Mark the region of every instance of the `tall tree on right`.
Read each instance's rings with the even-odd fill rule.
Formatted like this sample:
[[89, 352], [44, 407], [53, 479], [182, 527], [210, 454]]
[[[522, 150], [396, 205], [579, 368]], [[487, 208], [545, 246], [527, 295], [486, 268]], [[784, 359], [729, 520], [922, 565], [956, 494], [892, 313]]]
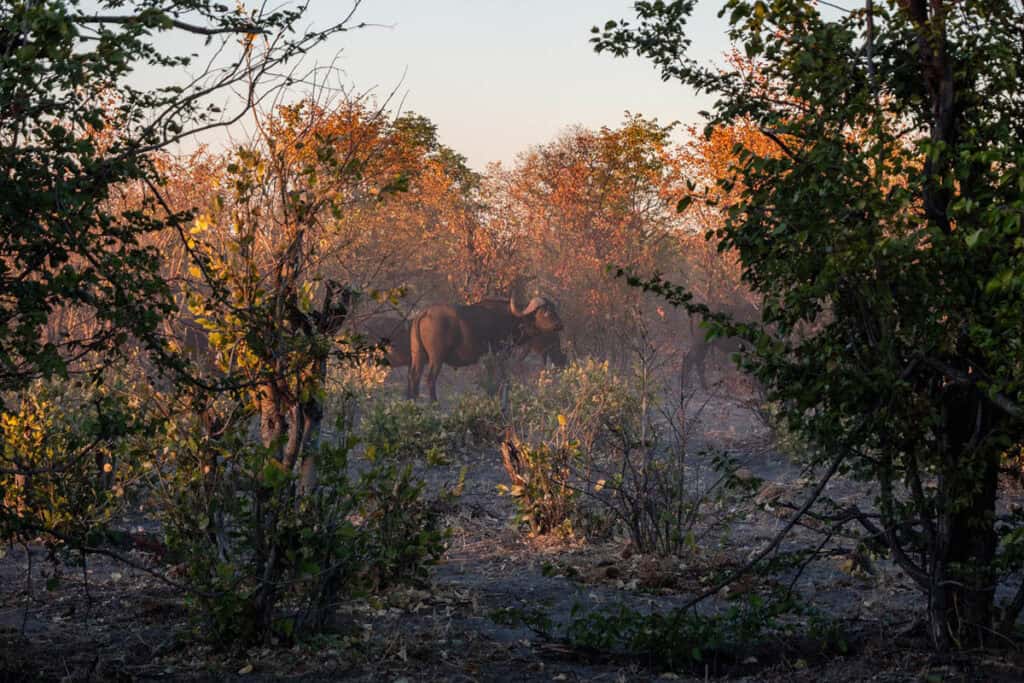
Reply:
[[[595, 28], [595, 49], [621, 56], [634, 52], [653, 60], [665, 80], [675, 80], [716, 97], [708, 127], [750, 120], [777, 148], [770, 154], [739, 144], [734, 164], [717, 180], [722, 189], [739, 191], [714, 239], [741, 256], [743, 280], [764, 299], [762, 326], [720, 325], [755, 342], [743, 361], [766, 385], [792, 427], [815, 441], [833, 473], [849, 468], [877, 483], [877, 518], [853, 508], [834, 512], [860, 521], [926, 594], [931, 637], [939, 649], [978, 643], [1012, 629], [1024, 604], [1022, 520], [998, 509], [999, 481], [1004, 455], [1024, 444], [1024, 212], [1024, 5], [1018, 0], [885, 0], [846, 11], [807, 0], [727, 0], [722, 7], [733, 40], [757, 70], [709, 67], [691, 57], [688, 21], [697, 2], [635, 2], [636, 19]], [[655, 278], [643, 283], [692, 308], [689, 293]], [[996, 605], [996, 587], [1004, 580], [1015, 592], [1005, 604]], [[721, 193], [697, 186], [680, 206]]]

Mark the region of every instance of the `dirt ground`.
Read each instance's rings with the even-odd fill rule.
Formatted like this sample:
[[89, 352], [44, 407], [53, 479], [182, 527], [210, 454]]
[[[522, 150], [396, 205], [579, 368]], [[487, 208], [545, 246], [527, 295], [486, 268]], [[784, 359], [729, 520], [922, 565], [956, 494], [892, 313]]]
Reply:
[[[783, 575], [805, 602], [833, 621], [844, 635], [845, 653], [796, 639], [777, 638], [727, 662], [669, 672], [633, 657], [577, 649], [524, 625], [516, 616], [543, 613], [557, 625], [567, 622], [574, 609], [624, 604], [639, 610], [668, 610], [707, 584], [712, 573], [743, 562], [783, 526], [786, 512], [769, 503], [745, 512], [725, 540], [690, 556], [662, 562], [632, 554], [623, 539], [594, 545], [565, 539], [530, 538], [511, 524], [512, 505], [495, 491], [506, 479], [497, 451], [462, 453], [448, 469], [431, 474], [432, 483], [452, 479], [464, 464], [469, 470], [465, 490], [449, 519], [452, 534], [448, 552], [434, 571], [429, 588], [396, 590], [377, 601], [340, 608], [333, 631], [291, 648], [271, 647], [227, 654], [215, 651], [195, 634], [179, 592], [146, 573], [103, 558], [92, 558], [86, 567], [63, 567], [64, 578], [53, 591], [45, 587], [51, 571], [41, 546], [10, 548], [0, 564], [0, 681], [87, 680], [169, 680], [538, 681], [742, 680], [747, 681], [1024, 681], [1024, 656], [1014, 651], [975, 652], [944, 660], [934, 658], [920, 634], [920, 598], [909, 582], [884, 561], [858, 565], [842, 538], [823, 547], [820, 559], [798, 574]], [[764, 430], [750, 413], [730, 401], [714, 399], [707, 403], [698, 430], [702, 443], [727, 450], [775, 493], [801, 500], [797, 483], [809, 476], [769, 447]], [[826, 493], [838, 500], [870, 501], [872, 493], [866, 485], [837, 478]], [[820, 536], [806, 529], [796, 531], [782, 549], [820, 544]], [[153, 531], [143, 512], [126, 529]], [[130, 553], [143, 566], [154, 559], [141, 547]]]

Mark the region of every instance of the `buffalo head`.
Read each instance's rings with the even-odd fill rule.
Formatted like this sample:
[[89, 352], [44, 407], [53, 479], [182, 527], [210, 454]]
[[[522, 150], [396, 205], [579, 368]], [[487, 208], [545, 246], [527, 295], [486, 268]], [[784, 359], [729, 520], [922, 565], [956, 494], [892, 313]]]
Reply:
[[520, 311], [517, 307], [513, 295], [510, 299], [510, 309], [513, 315], [532, 326], [537, 334], [543, 334], [562, 331], [563, 325], [553, 303], [544, 297], [533, 297], [524, 310]]

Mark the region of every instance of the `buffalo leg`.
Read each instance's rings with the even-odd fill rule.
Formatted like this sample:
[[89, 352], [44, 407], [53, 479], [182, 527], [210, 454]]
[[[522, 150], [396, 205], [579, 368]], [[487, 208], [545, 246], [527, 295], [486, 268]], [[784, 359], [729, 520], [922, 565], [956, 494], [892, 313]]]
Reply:
[[407, 398], [414, 400], [418, 398], [420, 381], [422, 373], [424, 368], [424, 364], [427, 359], [426, 355], [418, 344], [414, 343], [411, 358], [408, 375], [407, 392]]
[[436, 382], [441, 370], [442, 364], [441, 362], [436, 362], [432, 359], [429, 364], [427, 370], [427, 377], [426, 379], [429, 392], [430, 400], [434, 402], [438, 401], [436, 389]]
[[418, 399], [420, 379], [425, 363], [428, 359], [428, 356], [423, 346], [419, 331], [419, 319], [415, 319], [410, 326], [410, 362], [408, 374], [407, 394], [407, 398], [413, 400]]
[[423, 368], [419, 359], [414, 358], [409, 368], [407, 387], [407, 399], [418, 399], [420, 379]]

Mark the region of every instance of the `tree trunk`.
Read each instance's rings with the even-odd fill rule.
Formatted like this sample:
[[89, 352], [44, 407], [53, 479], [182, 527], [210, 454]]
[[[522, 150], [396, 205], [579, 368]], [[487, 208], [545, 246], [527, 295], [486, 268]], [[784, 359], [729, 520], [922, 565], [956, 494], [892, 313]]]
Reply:
[[317, 483], [317, 459], [320, 448], [323, 414], [322, 401], [316, 398], [312, 398], [301, 404], [303, 437], [302, 458], [300, 469], [299, 494], [305, 495], [313, 490]]
[[958, 495], [967, 499], [963, 506], [948, 514], [946, 528], [939, 530], [946, 537], [947, 553], [944, 563], [944, 570], [936, 573], [936, 584], [930, 607], [930, 615], [933, 640], [941, 651], [953, 645], [961, 647], [965, 646], [984, 645], [984, 636], [992, 631], [996, 574], [992, 567], [998, 543], [994, 524], [998, 460], [990, 458], [976, 489], [970, 492], [961, 490]]
[[998, 538], [994, 526], [1000, 456], [998, 450], [984, 442], [991, 429], [989, 413], [982, 399], [976, 395], [964, 397], [971, 389], [953, 390], [948, 398], [946, 415], [947, 437], [946, 470], [939, 478], [940, 499], [946, 509], [939, 509], [938, 546], [934, 560], [933, 583], [929, 614], [933, 641], [941, 651], [952, 647], [981, 646], [993, 628], [995, 585], [997, 578], [993, 565], [998, 545]]
[[282, 439], [287, 427], [286, 412], [283, 397], [274, 382], [269, 382], [259, 388], [260, 429], [261, 443], [266, 448], [276, 447], [277, 451], [275, 456], [278, 461], [282, 461], [284, 445]]

